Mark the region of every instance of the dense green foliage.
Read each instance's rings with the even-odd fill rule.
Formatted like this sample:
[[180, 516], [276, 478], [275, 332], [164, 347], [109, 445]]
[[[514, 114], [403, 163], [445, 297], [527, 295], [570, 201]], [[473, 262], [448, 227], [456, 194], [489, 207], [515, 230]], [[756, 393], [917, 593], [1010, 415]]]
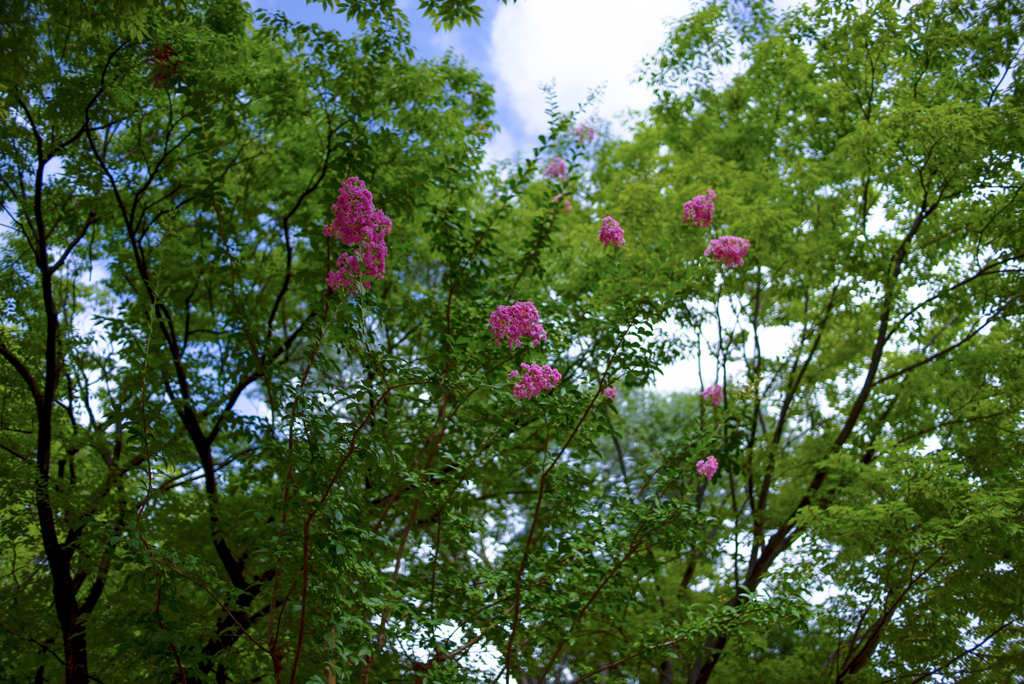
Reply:
[[[123, 38], [145, 42], [151, 40], [166, 20], [166, 9], [171, 8], [177, 12], [190, 13], [196, 5], [189, 0], [92, 0], [85, 3], [80, 0], [11, 0], [4, 5], [0, 19], [0, 85], [6, 89], [10, 85], [24, 86], [39, 52], [40, 43], [47, 37], [70, 31], [80, 35], [115, 31]], [[337, 12], [364, 28], [368, 25], [386, 25], [400, 29], [409, 27], [408, 15], [392, 0], [306, 0], [306, 4], [318, 3], [326, 10]], [[449, 30], [458, 25], [478, 23], [484, 12], [475, 0], [420, 0], [418, 9], [435, 27]], [[258, 9], [253, 15], [261, 19], [267, 19], [267, 12]]]
[[[786, 635], [785, 666], [772, 661], [753, 668], [764, 681], [873, 680], [919, 681], [943, 677], [956, 681], [1007, 681], [1008, 672], [1021, 671], [1021, 437], [1021, 270], [1022, 93], [1015, 77], [1021, 40], [1021, 8], [1012, 4], [920, 3], [909, 5], [834, 2], [774, 19], [759, 7], [742, 17], [710, 5], [681, 24], [649, 66], [660, 100], [631, 143], [608, 147], [598, 176], [601, 200], [644, 237], [676, 235], [683, 201], [712, 184], [721, 201], [714, 234], [742, 235], [752, 241], [746, 268], [704, 281], [696, 307], [688, 307], [679, 322], [707, 341], [721, 373], [736, 440], [728, 448], [719, 515], [735, 522], [731, 535], [746, 547], [742, 556], [723, 561], [714, 582], [731, 603], [743, 603], [738, 591], [824, 583], [833, 593], [797, 642]], [[750, 647], [718, 634], [691, 668], [691, 681], [751, 677]], [[759, 336], [785, 325], [797, 334], [787, 358], [762, 356]], [[695, 256], [708, 235], [683, 234]], [[732, 65], [741, 72], [722, 87], [720, 67]], [[722, 327], [708, 339], [708, 319]]]
[[[638, 122], [633, 140], [585, 142], [572, 133], [583, 112], [563, 113], [549, 97], [550, 130], [530, 157], [482, 169], [482, 147], [493, 130], [491, 87], [456, 57], [417, 61], [389, 2], [337, 4], [364, 25], [354, 38], [260, 14], [233, 0], [155, 4], [122, 1], [123, 17], [145, 16], [144, 32], [100, 14], [88, 27], [65, 18], [79, 6], [10, 5], [4, 58], [17, 65], [2, 82], [0, 290], [0, 680], [14, 682], [496, 681], [766, 682], [1020, 681], [1024, 627], [1021, 270], [1022, 110], [1016, 77], [1021, 13], [1012, 3], [822, 4], [777, 18], [757, 4], [740, 13], [711, 4], [680, 23], [647, 71], [659, 103]], [[352, 295], [325, 287], [340, 246], [322, 235], [341, 181], [356, 176], [392, 220], [386, 278]], [[726, 394], [721, 408], [689, 395], [659, 396], [642, 390], [668, 362], [710, 354]], [[534, 301], [549, 338], [538, 346], [497, 346], [488, 331], [489, 313], [515, 301]], [[509, 373], [524, 362], [552, 365], [564, 379], [534, 399], [514, 398]], [[730, 270], [702, 256], [709, 239], [726, 233], [751, 240], [745, 266]], [[681, 222], [683, 203], [712, 186], [719, 194], [712, 228]], [[420, 10], [443, 24], [477, 17], [474, 3], [424, 2]], [[602, 216], [614, 215], [625, 229], [625, 248], [602, 247], [597, 238]], [[762, 355], [761, 339], [786, 327], [796, 333], [787, 354]], [[539, 173], [556, 154], [569, 162], [567, 181]], [[697, 475], [694, 463], [714, 453], [723, 467], [712, 479]]]

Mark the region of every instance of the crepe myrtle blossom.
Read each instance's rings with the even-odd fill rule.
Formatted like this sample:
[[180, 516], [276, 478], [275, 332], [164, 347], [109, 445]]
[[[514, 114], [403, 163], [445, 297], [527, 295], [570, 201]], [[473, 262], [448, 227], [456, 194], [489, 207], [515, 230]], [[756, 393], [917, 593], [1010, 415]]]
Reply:
[[595, 133], [594, 128], [585, 124], [575, 126], [574, 133], [579, 144], [584, 145], [590, 142], [594, 139]]
[[603, 245], [607, 246], [614, 244], [620, 249], [625, 246], [624, 233], [618, 222], [609, 216], [602, 219], [602, 225], [599, 238]]
[[352, 254], [345, 252], [338, 259], [335, 265], [338, 270], [328, 272], [326, 283], [331, 290], [341, 290], [348, 293], [358, 292], [357, 283], [362, 283], [363, 287], [368, 290], [372, 287], [372, 282], [382, 277], [386, 271], [385, 266], [387, 254], [387, 247], [382, 237], [377, 240], [365, 243], [363, 248]]
[[730, 268], [735, 268], [744, 265], [743, 257], [747, 255], [749, 247], [749, 241], [743, 238], [732, 236], [724, 236], [720, 238], [712, 239], [703, 254]]
[[551, 201], [552, 203], [556, 202], [560, 199], [564, 200], [563, 208], [562, 206], [561, 211], [572, 211], [573, 207], [571, 203], [571, 197], [567, 196], [563, 196], [560, 192]]
[[324, 236], [333, 237], [346, 245], [354, 245], [363, 241], [372, 234], [382, 232], [388, 234], [392, 225], [390, 219], [381, 211], [374, 207], [372, 194], [367, 190], [363, 181], [357, 177], [349, 177], [339, 188], [337, 201], [331, 208], [334, 214], [334, 220], [323, 228]]
[[697, 473], [706, 476], [710, 480], [718, 470], [719, 466], [718, 462], [715, 456], [710, 456], [705, 460], [697, 461], [696, 468]]
[[386, 259], [388, 252], [385, 239], [392, 229], [392, 221], [381, 211], [374, 207], [372, 194], [367, 190], [363, 181], [356, 177], [349, 177], [339, 188], [337, 202], [331, 207], [335, 218], [322, 229], [325, 236], [334, 238], [344, 244], [355, 247], [351, 254], [346, 251], [337, 259], [335, 271], [329, 271], [326, 281], [330, 289], [352, 293], [358, 290], [357, 282], [369, 289], [373, 280], [383, 277], [386, 271]]
[[698, 227], [707, 227], [711, 225], [712, 220], [715, 209], [714, 204], [714, 200], [717, 196], [714, 190], [709, 189], [705, 195], [699, 195], [684, 204], [683, 211], [683, 225], [692, 219]]
[[564, 159], [560, 157], [556, 157], [550, 163], [544, 171], [542, 175], [546, 177], [560, 179], [564, 182], [568, 179], [568, 175], [566, 165]]
[[723, 401], [723, 387], [719, 384], [715, 384], [704, 391], [700, 394], [701, 398], [716, 407], [720, 406]]
[[613, 387], [608, 387], [603, 390], [603, 394], [610, 400], [612, 401], [616, 400], [617, 396], [617, 388]]
[[537, 397], [541, 391], [552, 389], [558, 385], [562, 378], [561, 373], [547, 365], [521, 363], [520, 367], [524, 370], [522, 377], [513, 388], [513, 396], [520, 399], [531, 399]]
[[534, 346], [547, 340], [546, 332], [539, 322], [539, 314], [533, 302], [516, 302], [511, 305], [499, 305], [495, 311], [490, 315], [489, 326], [495, 343], [500, 345], [503, 339], [507, 339], [510, 350], [520, 345], [520, 339], [524, 337], [530, 338]]

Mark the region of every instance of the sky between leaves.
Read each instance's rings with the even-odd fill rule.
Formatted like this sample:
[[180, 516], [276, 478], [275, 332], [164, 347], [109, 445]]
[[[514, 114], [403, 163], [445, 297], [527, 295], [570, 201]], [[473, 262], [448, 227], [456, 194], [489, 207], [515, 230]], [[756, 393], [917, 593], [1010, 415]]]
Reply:
[[[497, 112], [496, 121], [502, 130], [488, 146], [488, 159], [497, 160], [528, 152], [546, 129], [545, 103], [539, 85], [555, 80], [560, 106], [567, 111], [586, 99], [588, 92], [604, 84], [604, 95], [596, 113], [610, 121], [627, 109], [644, 110], [654, 101], [648, 89], [637, 81], [637, 69], [641, 60], [659, 48], [667, 32], [666, 23], [687, 15], [698, 2], [691, 0], [631, 0], [627, 6], [620, 0], [520, 0], [506, 5], [494, 0], [481, 0], [484, 16], [479, 26], [459, 27], [450, 32], [437, 31], [417, 12], [418, 0], [396, 0], [410, 19], [412, 39], [418, 57], [441, 56], [449, 47], [482, 72], [495, 89]], [[271, 11], [284, 11], [288, 18], [306, 23], [315, 22], [348, 36], [356, 27], [341, 16], [323, 10], [319, 4], [306, 5], [300, 0], [250, 0], [252, 6]], [[800, 3], [795, 0], [777, 0], [774, 5], [781, 10]], [[616, 121], [612, 133], [626, 135], [626, 128]]]

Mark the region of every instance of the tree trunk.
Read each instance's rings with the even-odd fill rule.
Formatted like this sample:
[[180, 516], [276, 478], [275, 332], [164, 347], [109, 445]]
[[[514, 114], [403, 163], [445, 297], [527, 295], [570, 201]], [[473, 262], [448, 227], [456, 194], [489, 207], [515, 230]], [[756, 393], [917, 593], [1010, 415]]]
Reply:
[[667, 659], [662, 662], [659, 668], [659, 684], [673, 684], [673, 675], [674, 677], [672, 662], [671, 660]]

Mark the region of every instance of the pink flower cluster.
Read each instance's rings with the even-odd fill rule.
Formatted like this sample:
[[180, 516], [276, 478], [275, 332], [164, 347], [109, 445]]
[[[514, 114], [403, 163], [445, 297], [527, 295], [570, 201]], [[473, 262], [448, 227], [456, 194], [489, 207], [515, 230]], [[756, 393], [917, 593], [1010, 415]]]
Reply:
[[750, 242], [745, 239], [732, 236], [724, 236], [712, 240], [704, 253], [705, 256], [711, 257], [725, 266], [732, 268], [743, 266], [744, 262], [743, 258], [748, 252]]
[[500, 305], [490, 316], [490, 330], [496, 344], [501, 344], [501, 340], [507, 338], [509, 349], [520, 346], [520, 339], [524, 337], [531, 338], [534, 347], [539, 343], [547, 340], [546, 332], [539, 322], [539, 314], [533, 302], [526, 302], [516, 302], [511, 306]]
[[385, 237], [391, 232], [392, 222], [383, 212], [374, 207], [372, 194], [367, 190], [363, 181], [355, 177], [350, 177], [339, 188], [337, 201], [332, 207], [335, 219], [323, 229], [324, 235], [335, 238], [344, 244], [357, 247], [353, 254], [343, 253], [336, 262], [337, 271], [329, 271], [326, 281], [331, 290], [340, 289], [349, 293], [357, 291], [357, 282], [361, 282], [368, 290], [373, 281], [382, 277], [386, 271], [385, 264], [388, 252]]
[[561, 179], [563, 182], [567, 180], [568, 176], [566, 165], [564, 159], [560, 157], [556, 157], [548, 166], [544, 171], [542, 175], [546, 177]]
[[[541, 391], [551, 389], [558, 385], [562, 378], [561, 373], [547, 365], [521, 363], [520, 367], [523, 369], [523, 375], [513, 388], [513, 396], [520, 399], [531, 399], [537, 397]], [[512, 371], [509, 377], [518, 377], [518, 371]]]
[[391, 223], [388, 217], [374, 207], [372, 194], [367, 190], [363, 181], [355, 177], [349, 177], [339, 188], [337, 201], [332, 207], [335, 219], [323, 229], [324, 235], [335, 238], [348, 245], [353, 245], [361, 242], [374, 232], [379, 232], [379, 225], [385, 225], [389, 230]]
[[697, 462], [696, 467], [697, 474], [698, 473], [705, 476], [710, 480], [718, 470], [719, 466], [718, 462], [715, 456], [709, 456], [707, 460], [701, 460]]
[[614, 244], [621, 249], [625, 244], [624, 233], [619, 224], [616, 220], [609, 216], [602, 219], [602, 226], [599, 238], [602, 243], [606, 246]]
[[703, 227], [707, 227], [711, 225], [712, 220], [715, 209], [714, 204], [714, 200], [717, 196], [714, 190], [709, 189], [705, 195], [701, 195], [695, 196], [692, 200], [685, 203], [683, 209], [683, 223], [693, 220], [697, 226]]
[[613, 401], [617, 399], [617, 389], [614, 387], [608, 387], [603, 390], [604, 396]]
[[575, 126], [574, 133], [580, 145], [584, 145], [590, 142], [594, 139], [595, 133], [594, 129], [590, 126], [583, 124]]
[[563, 211], [572, 211], [573, 207], [571, 201], [571, 197], [567, 196], [563, 196], [560, 192], [550, 201], [553, 203], [563, 198], [564, 202], [563, 207], [560, 209]]
[[[523, 337], [531, 339], [534, 345], [547, 340], [547, 333], [539, 322], [539, 314], [534, 304], [528, 301], [515, 303], [509, 306], [499, 305], [490, 317], [490, 331], [496, 344], [501, 344], [502, 340], [507, 338], [509, 349], [519, 346]], [[546, 365], [520, 363], [523, 370], [522, 378], [519, 370], [513, 370], [508, 373], [509, 379], [518, 379], [513, 389], [513, 395], [517, 398], [533, 399], [542, 391], [553, 388], [560, 382], [562, 377], [559, 372]]]
[[723, 401], [723, 387], [719, 384], [715, 384], [704, 391], [700, 394], [701, 398], [716, 407], [720, 406]]

